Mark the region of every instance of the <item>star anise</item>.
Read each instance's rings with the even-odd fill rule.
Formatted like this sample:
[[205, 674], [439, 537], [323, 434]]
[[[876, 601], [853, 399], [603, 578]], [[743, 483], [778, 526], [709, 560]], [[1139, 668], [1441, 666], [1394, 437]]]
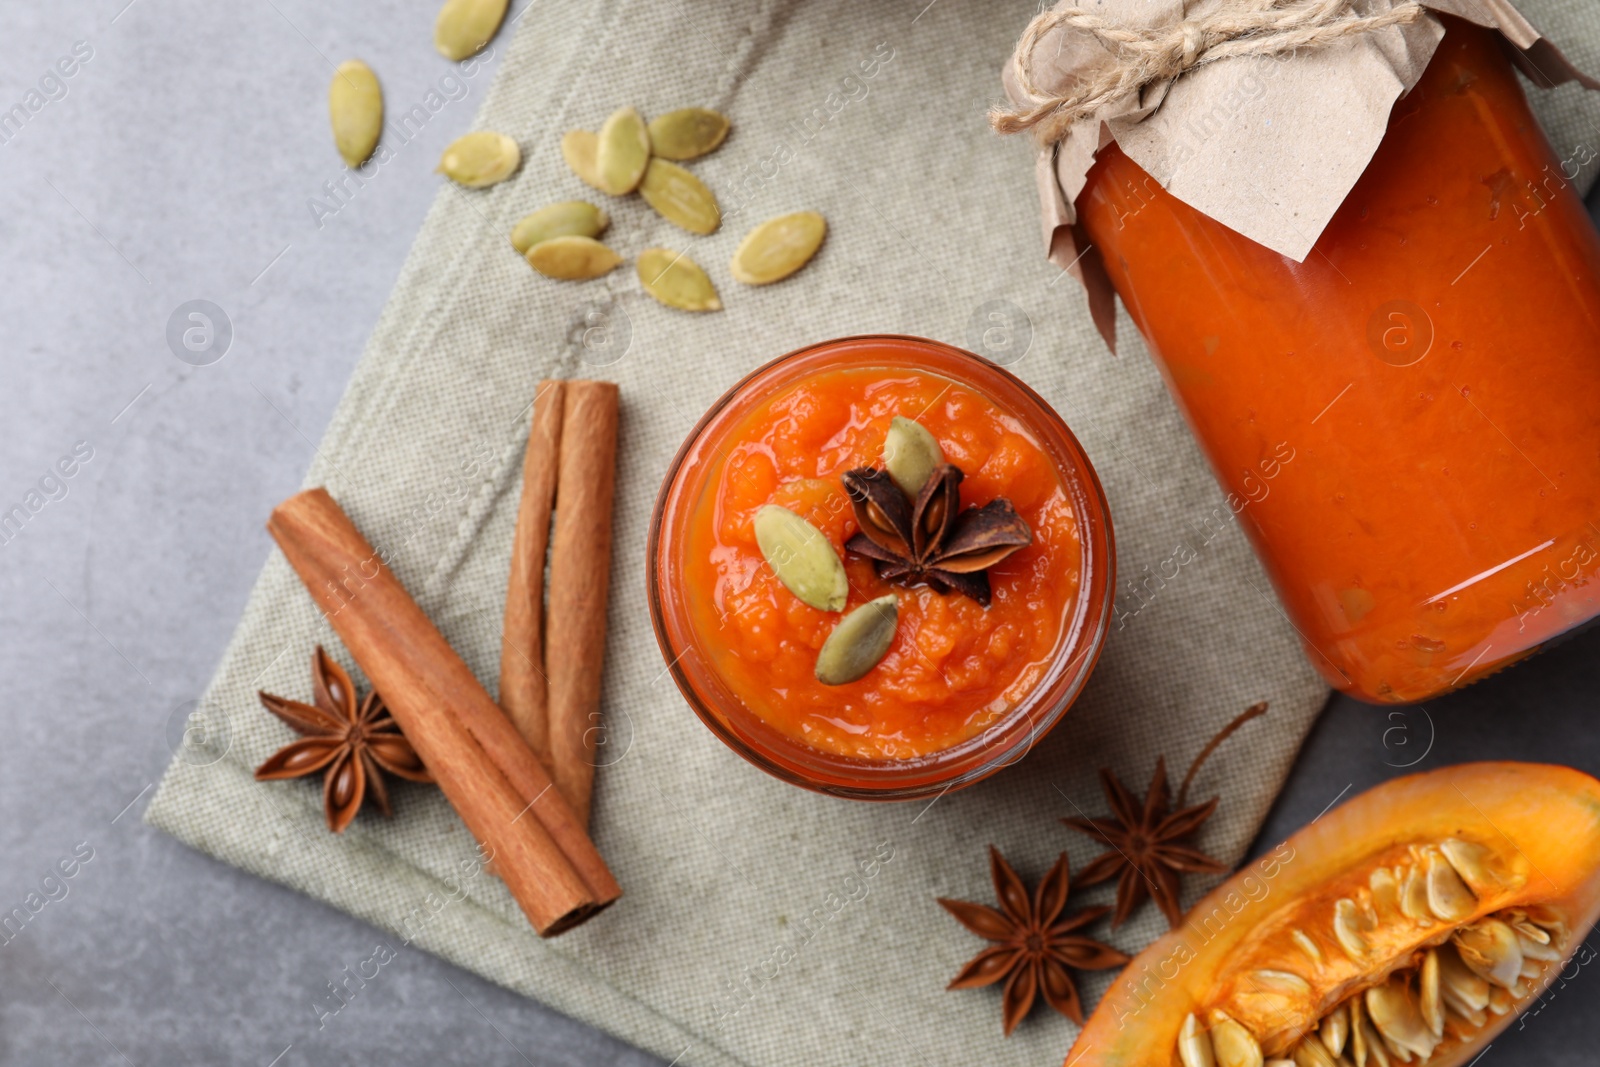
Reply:
[[1181, 920], [1181, 875], [1185, 873], [1225, 873], [1229, 867], [1186, 843], [1217, 809], [1220, 798], [1186, 808], [1188, 788], [1200, 766], [1228, 736], [1246, 722], [1266, 712], [1268, 703], [1261, 702], [1244, 711], [1207, 744], [1191, 765], [1180, 788], [1175, 812], [1167, 783], [1164, 757], [1158, 757], [1151, 785], [1141, 800], [1108, 769], [1101, 769], [1101, 782], [1114, 818], [1062, 818], [1064, 825], [1097, 839], [1111, 848], [1080, 871], [1080, 884], [1090, 886], [1117, 878], [1116, 906], [1111, 928], [1118, 928], [1147, 897], [1154, 899], [1174, 929]]
[[990, 600], [990, 587], [986, 570], [1032, 541], [1032, 531], [1006, 498], [997, 498], [982, 506], [960, 510], [961, 469], [945, 462], [936, 467], [913, 501], [896, 485], [887, 472], [876, 468], [855, 468], [841, 476], [860, 530], [845, 543], [847, 549], [874, 560], [880, 578], [905, 584], [924, 580], [941, 594], [953, 589], [987, 606]]
[[937, 901], [969, 931], [998, 944], [973, 958], [951, 981], [946, 989], [976, 988], [1003, 981], [1003, 1029], [1009, 1037], [1040, 995], [1057, 1011], [1081, 1025], [1085, 1019], [1071, 970], [1098, 970], [1123, 966], [1130, 958], [1118, 950], [1074, 932], [1111, 910], [1101, 905], [1061, 917], [1069, 894], [1069, 872], [1066, 854], [1061, 855], [1030, 897], [1025, 885], [996, 848], [990, 847], [991, 871], [1000, 908], [940, 897]]
[[255, 770], [257, 780], [292, 779], [325, 770], [324, 799], [328, 829], [339, 834], [351, 823], [370, 791], [385, 816], [393, 815], [382, 771], [413, 781], [428, 783], [433, 780], [375, 690], [357, 705], [356, 692], [347, 673], [318, 645], [313, 656], [314, 706], [259, 691], [262, 706], [305, 737], [284, 747]]

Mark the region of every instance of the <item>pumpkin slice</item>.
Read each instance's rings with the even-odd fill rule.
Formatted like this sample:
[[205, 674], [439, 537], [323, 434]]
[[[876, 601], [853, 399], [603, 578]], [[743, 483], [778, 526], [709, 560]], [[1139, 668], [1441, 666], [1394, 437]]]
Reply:
[[1190, 912], [1184, 923], [1136, 957], [1107, 993], [1066, 1059], [1074, 1067], [1374, 1067], [1423, 1062], [1434, 1067], [1466, 1065], [1554, 980], [1600, 914], [1600, 781], [1569, 768], [1497, 761], [1464, 765], [1390, 781], [1327, 813], [1217, 888]]

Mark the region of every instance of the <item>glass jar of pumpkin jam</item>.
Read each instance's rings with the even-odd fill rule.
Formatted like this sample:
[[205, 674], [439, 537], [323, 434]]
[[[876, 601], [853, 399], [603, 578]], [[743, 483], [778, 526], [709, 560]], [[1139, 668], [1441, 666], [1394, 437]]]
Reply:
[[[906, 799], [973, 782], [1017, 759], [1062, 716], [1088, 676], [1107, 630], [1112, 560], [1110, 524], [1102, 492], [1085, 454], [1055, 412], [1014, 376], [975, 356], [931, 341], [881, 335], [828, 342], [776, 360], [740, 383], [707, 414], [677, 457], [657, 503], [649, 558], [652, 614], [659, 642], [683, 694], [708, 726], [740, 754], [780, 777], [827, 793], [868, 799]], [[850, 469], [881, 466], [890, 422], [898, 415], [920, 423], [964, 476], [958, 489], [964, 509], [1006, 497], [1032, 532], [1032, 541], [988, 570], [991, 601], [986, 606], [958, 591], [885, 581], [872, 561], [844, 547], [859, 525], [840, 476]], [[809, 606], [780, 582], [757, 543], [752, 519], [766, 505], [779, 505], [809, 521], [844, 562], [849, 599], [840, 613]], [[891, 593], [898, 597], [898, 617], [889, 651], [863, 678], [827, 686], [815, 677], [819, 651], [841, 619], [863, 604]]]
[[1395, 105], [1381, 147], [1303, 264], [1237, 234], [1168, 194], [1114, 146], [1101, 152], [1077, 203], [1081, 223], [1215, 469], [1310, 657], [1333, 686], [1371, 702], [1423, 701], [1509, 664], [1600, 612], [1600, 279], [1600, 241], [1571, 183], [1582, 156], [1564, 161], [1550, 150], [1494, 33], [1449, 19], [1446, 34], [1420, 83]]

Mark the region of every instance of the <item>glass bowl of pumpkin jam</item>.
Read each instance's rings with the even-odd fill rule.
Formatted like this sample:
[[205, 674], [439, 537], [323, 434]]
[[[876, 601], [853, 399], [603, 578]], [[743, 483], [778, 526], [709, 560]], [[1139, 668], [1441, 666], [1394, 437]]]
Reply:
[[739, 754], [779, 778], [817, 791], [858, 799], [912, 799], [971, 784], [1018, 760], [1060, 720], [1087, 680], [1107, 634], [1114, 583], [1112, 528], [1103, 490], [1083, 449], [1056, 412], [1023, 382], [992, 363], [943, 343], [901, 336], [858, 336], [816, 344], [767, 363], [736, 385], [701, 419], [669, 468], [651, 522], [648, 563], [651, 613], [658, 642], [681, 693], [709, 729]]

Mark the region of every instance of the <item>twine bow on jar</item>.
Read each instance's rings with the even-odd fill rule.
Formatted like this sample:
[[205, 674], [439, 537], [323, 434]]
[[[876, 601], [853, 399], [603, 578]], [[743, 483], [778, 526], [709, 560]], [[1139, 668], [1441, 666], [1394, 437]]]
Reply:
[[[1032, 130], [1041, 144], [1060, 141], [1075, 123], [1094, 114], [1102, 107], [1153, 84], [1169, 81], [1196, 67], [1228, 58], [1273, 56], [1324, 47], [1360, 34], [1418, 21], [1427, 11], [1418, 0], [1405, 0], [1386, 11], [1368, 16], [1355, 12], [1353, 0], [1227, 0], [1199, 17], [1153, 27], [1136, 27], [1120, 24], [1076, 7], [1040, 13], [1026, 28], [1013, 57], [1015, 83], [1026, 102], [990, 110], [990, 124], [1002, 134]], [[1094, 40], [1110, 53], [1110, 61], [1077, 73], [1058, 91], [1046, 91], [1036, 84], [1034, 54], [1045, 37], [1056, 30]]]

